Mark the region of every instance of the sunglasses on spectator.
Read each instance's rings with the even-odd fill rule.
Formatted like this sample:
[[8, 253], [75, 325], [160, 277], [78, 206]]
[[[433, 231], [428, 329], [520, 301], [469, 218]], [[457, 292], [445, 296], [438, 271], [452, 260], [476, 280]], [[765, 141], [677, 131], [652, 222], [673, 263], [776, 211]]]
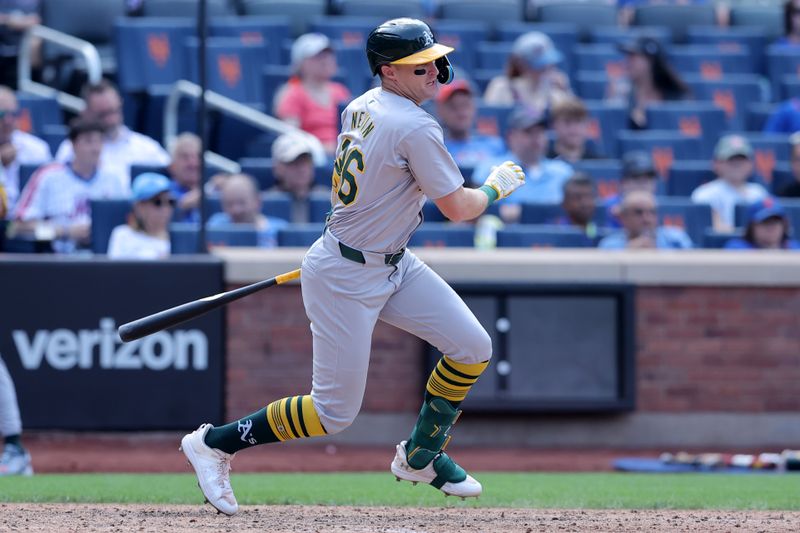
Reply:
[[657, 209], [641, 208], [629, 208], [627, 211], [637, 216], [650, 215], [657, 215]]
[[7, 117], [5, 116], [9, 116], [13, 118], [18, 118], [20, 114], [20, 110], [0, 110], [0, 119]]
[[163, 199], [164, 198], [155, 197], [148, 201], [157, 207], [167, 206], [171, 207], [175, 207], [177, 201], [173, 198]]

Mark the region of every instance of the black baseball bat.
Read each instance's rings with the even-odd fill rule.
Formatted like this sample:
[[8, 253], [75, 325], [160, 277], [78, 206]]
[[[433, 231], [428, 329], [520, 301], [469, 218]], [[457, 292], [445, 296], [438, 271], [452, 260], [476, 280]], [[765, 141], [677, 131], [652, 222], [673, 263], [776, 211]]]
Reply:
[[239, 299], [266, 288], [286, 282], [300, 277], [300, 269], [289, 272], [236, 289], [192, 301], [155, 313], [121, 325], [118, 329], [118, 333], [123, 342], [127, 342], [138, 339], [197, 317]]

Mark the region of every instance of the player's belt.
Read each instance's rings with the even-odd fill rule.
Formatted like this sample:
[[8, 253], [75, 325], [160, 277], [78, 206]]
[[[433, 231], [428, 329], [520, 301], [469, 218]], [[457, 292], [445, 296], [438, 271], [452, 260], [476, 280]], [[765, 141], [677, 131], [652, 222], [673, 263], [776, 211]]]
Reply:
[[[339, 248], [342, 256], [347, 259], [362, 264], [366, 264], [366, 260], [363, 253], [360, 251], [350, 247], [341, 242], [338, 242]], [[405, 249], [399, 251], [392, 254], [384, 254], [384, 260], [386, 265], [394, 266], [398, 264], [404, 255]]]

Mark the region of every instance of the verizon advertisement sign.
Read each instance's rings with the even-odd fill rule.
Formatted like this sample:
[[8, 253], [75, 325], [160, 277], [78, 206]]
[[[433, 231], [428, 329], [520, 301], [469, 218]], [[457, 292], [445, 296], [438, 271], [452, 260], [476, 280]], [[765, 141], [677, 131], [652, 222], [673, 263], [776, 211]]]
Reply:
[[223, 417], [224, 342], [223, 311], [216, 311], [166, 331], [162, 331], [130, 343], [123, 343], [116, 334], [118, 325], [162, 309], [223, 291], [223, 264], [212, 258], [158, 262], [113, 262], [102, 259], [68, 260], [47, 257], [35, 262], [7, 256], [0, 263], [0, 288], [4, 303], [0, 312], [0, 355], [8, 367], [16, 386], [24, 427], [35, 429], [139, 430], [192, 428], [202, 421], [222, 421]]

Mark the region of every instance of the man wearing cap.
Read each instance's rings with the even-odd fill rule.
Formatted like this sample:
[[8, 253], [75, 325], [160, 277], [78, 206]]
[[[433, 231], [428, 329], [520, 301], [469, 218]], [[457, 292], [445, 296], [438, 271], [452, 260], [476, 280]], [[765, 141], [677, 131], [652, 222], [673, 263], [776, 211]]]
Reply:
[[606, 199], [605, 203], [607, 226], [614, 228], [622, 227], [619, 218], [620, 205], [624, 196], [628, 193], [634, 191], [645, 191], [655, 195], [658, 187], [657, 173], [650, 155], [647, 151], [636, 150], [625, 153], [622, 160], [622, 174], [620, 181], [619, 193]]
[[104, 125], [78, 118], [71, 123], [68, 138], [74, 149], [74, 156], [69, 163], [53, 163], [42, 167], [35, 172], [23, 190], [15, 211], [15, 231], [43, 240], [53, 239], [54, 252], [68, 253], [89, 245], [91, 220], [89, 203], [91, 199], [122, 198], [128, 196], [128, 190], [119, 179], [117, 175], [106, 172], [99, 166], [100, 155], [103, 148]]
[[724, 249], [746, 250], [761, 249], [779, 249], [800, 250], [800, 243], [794, 239], [790, 239], [791, 229], [790, 223], [784, 208], [778, 201], [770, 196], [747, 207], [747, 223], [744, 236], [740, 238], [733, 238], [725, 244]]
[[519, 221], [521, 214], [521, 203], [527, 202], [542, 203], [560, 203], [563, 198], [563, 185], [574, 171], [570, 165], [562, 161], [548, 159], [544, 157], [547, 146], [547, 119], [543, 112], [519, 106], [508, 116], [506, 140], [509, 151], [499, 158], [477, 166], [472, 177], [476, 180], [490, 172], [491, 168], [504, 160], [512, 160], [526, 171], [526, 183], [510, 198], [500, 203], [500, 216], [507, 224]]
[[332, 207], [322, 236], [308, 250], [301, 265], [301, 290], [313, 337], [313, 368], [311, 393], [277, 399], [259, 411], [217, 428], [205, 423], [182, 439], [182, 449], [195, 470], [201, 489], [209, 502], [222, 512], [231, 515], [239, 509], [228, 479], [232, 454], [255, 445], [338, 433], [346, 429], [359, 413], [365, 389], [374, 327], [380, 319], [426, 340], [443, 354], [428, 379], [419, 416], [408, 437], [396, 446], [390, 472], [399, 480], [428, 484], [447, 494], [466, 498], [480, 495], [483, 486], [444, 452], [463, 399], [489, 363], [492, 353], [491, 338], [467, 306], [446, 282], [405, 247], [422, 220], [421, 209], [429, 197], [449, 220], [464, 221], [478, 218], [491, 203], [510, 194], [524, 183], [524, 172], [510, 161], [501, 164], [489, 174], [480, 189], [467, 188], [456, 163], [445, 148], [442, 129], [420, 104], [435, 97], [440, 85], [453, 81], [453, 70], [446, 55], [454, 50], [437, 42], [429, 26], [421, 20], [403, 18], [386, 21], [370, 32], [365, 49], [371, 71], [380, 77], [380, 85], [354, 99], [344, 110], [332, 178]]
[[110, 236], [107, 253], [110, 259], [162, 259], [170, 256], [171, 246], [168, 226], [172, 218], [175, 201], [172, 195], [170, 180], [162, 174], [147, 172], [135, 177], [132, 184], [132, 198], [133, 205], [127, 223], [114, 228]]
[[284, 134], [275, 140], [271, 148], [274, 177], [276, 184], [267, 191], [288, 193], [292, 199], [291, 222], [296, 223], [309, 223], [309, 194], [317, 192], [323, 192], [330, 193], [330, 188], [314, 184], [315, 170], [312, 157], [312, 150], [307, 140], [300, 135]]
[[615, 250], [628, 249], [685, 249], [692, 248], [692, 242], [688, 235], [680, 228], [658, 225], [657, 201], [652, 193], [645, 191], [632, 191], [625, 195], [620, 206], [620, 218], [622, 225], [622, 229], [603, 238], [597, 246], [601, 249]]
[[522, 35], [514, 41], [504, 74], [491, 80], [484, 94], [484, 103], [491, 105], [511, 105], [518, 104], [541, 109], [546, 109], [551, 105], [572, 94], [569, 81], [566, 75], [556, 67], [563, 61], [563, 55], [555, 47], [552, 41], [546, 34], [536, 31], [532, 31]]
[[702, 185], [693, 191], [691, 198], [694, 203], [711, 205], [712, 212], [713, 229], [718, 232], [731, 232], [734, 227], [735, 209], [737, 204], [750, 204], [764, 199], [770, 194], [762, 185], [748, 181], [752, 176], [754, 167], [753, 160], [753, 150], [747, 139], [739, 135], [733, 134], [722, 137], [717, 143], [714, 153], [714, 169], [717, 179]]
[[465, 79], [457, 79], [450, 83], [441, 87], [435, 99], [437, 116], [443, 129], [446, 148], [460, 167], [473, 167], [487, 160], [497, 158], [505, 152], [505, 145], [500, 137], [481, 134], [473, 131], [477, 110], [475, 93], [469, 81]]
[[300, 36], [294, 43], [291, 50], [291, 66], [293, 74], [288, 83], [279, 89], [275, 97], [275, 114], [281, 119], [317, 137], [322, 143], [328, 153], [332, 154], [335, 149], [339, 123], [338, 105], [350, 99], [350, 92], [345, 86], [332, 80], [337, 70], [336, 57], [330, 41], [324, 34], [310, 33]]

